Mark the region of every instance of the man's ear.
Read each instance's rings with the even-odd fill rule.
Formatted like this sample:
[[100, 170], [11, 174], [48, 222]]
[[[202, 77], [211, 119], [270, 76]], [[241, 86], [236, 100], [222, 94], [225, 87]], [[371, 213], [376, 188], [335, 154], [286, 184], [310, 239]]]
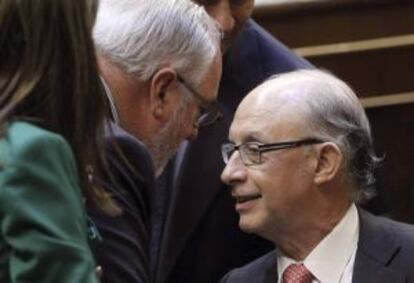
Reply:
[[343, 154], [340, 148], [334, 143], [330, 142], [327, 142], [320, 145], [318, 149], [317, 156], [317, 165], [315, 169], [315, 175], [314, 180], [316, 184], [320, 185], [330, 181], [336, 177], [340, 169], [343, 162]]
[[166, 108], [171, 98], [168, 94], [172, 89], [172, 84], [176, 78], [176, 73], [174, 69], [165, 67], [159, 70], [153, 75], [150, 84], [150, 103], [151, 111], [156, 118], [159, 118], [165, 115]]

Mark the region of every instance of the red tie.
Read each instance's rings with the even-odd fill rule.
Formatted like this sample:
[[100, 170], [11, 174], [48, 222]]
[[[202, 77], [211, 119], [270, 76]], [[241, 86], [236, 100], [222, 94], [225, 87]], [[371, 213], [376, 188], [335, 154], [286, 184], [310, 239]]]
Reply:
[[282, 282], [285, 283], [311, 283], [313, 276], [307, 268], [302, 264], [290, 264], [283, 273]]

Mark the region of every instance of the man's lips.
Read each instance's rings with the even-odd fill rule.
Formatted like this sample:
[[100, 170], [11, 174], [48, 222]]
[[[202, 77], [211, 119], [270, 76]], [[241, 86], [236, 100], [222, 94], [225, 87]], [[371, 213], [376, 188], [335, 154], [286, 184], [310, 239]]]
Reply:
[[243, 195], [234, 195], [233, 197], [235, 198], [236, 202], [235, 208], [238, 213], [243, 213], [248, 211], [254, 207], [256, 202], [254, 201], [262, 197], [260, 194], [245, 194]]
[[236, 201], [236, 203], [243, 203], [260, 198], [262, 196], [259, 194], [250, 194], [252, 195], [235, 196], [234, 197]]

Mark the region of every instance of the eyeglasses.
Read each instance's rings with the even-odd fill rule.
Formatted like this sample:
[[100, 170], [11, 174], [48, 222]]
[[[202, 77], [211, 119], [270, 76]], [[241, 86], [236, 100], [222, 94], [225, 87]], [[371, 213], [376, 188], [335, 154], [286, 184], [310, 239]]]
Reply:
[[222, 157], [225, 164], [227, 164], [235, 150], [239, 150], [242, 161], [245, 166], [257, 165], [262, 163], [262, 159], [261, 157], [263, 152], [274, 151], [284, 149], [297, 147], [314, 144], [323, 143], [324, 141], [314, 138], [307, 138], [307, 139], [285, 142], [263, 144], [256, 142], [250, 142], [238, 145], [235, 145], [231, 143], [223, 144], [221, 149], [222, 153]]
[[187, 90], [193, 94], [195, 98], [201, 102], [199, 108], [200, 108], [199, 113], [196, 119], [195, 127], [200, 128], [207, 127], [212, 125], [221, 120], [223, 116], [220, 110], [220, 108], [217, 102], [207, 103], [205, 99], [194, 89], [177, 73], [177, 79]]

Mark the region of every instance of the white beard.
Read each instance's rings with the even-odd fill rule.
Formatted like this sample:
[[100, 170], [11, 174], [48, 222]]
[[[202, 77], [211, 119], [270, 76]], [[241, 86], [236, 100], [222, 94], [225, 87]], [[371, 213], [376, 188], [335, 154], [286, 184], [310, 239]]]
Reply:
[[177, 151], [182, 141], [182, 129], [183, 127], [181, 119], [182, 113], [185, 113], [186, 107], [178, 107], [171, 118], [166, 124], [157, 134], [150, 138], [148, 143], [146, 143], [151, 153], [154, 164], [155, 174], [158, 178], [162, 173], [169, 160], [173, 158]]

